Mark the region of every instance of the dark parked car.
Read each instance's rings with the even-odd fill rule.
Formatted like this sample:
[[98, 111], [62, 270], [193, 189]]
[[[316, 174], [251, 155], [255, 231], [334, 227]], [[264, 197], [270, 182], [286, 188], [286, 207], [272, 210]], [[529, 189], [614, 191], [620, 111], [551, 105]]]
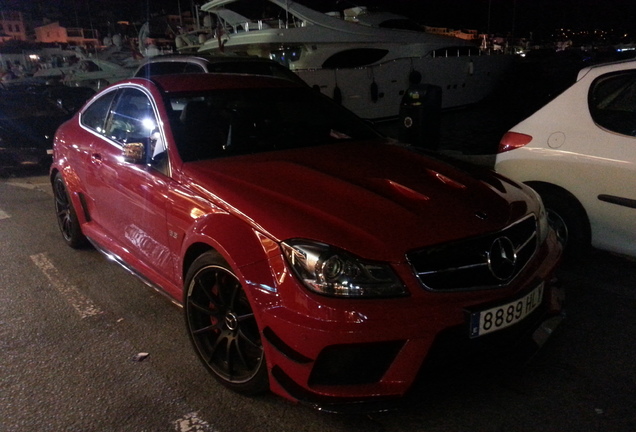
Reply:
[[42, 79], [34, 78], [26, 78], [18, 80], [11, 81], [5, 86], [7, 90], [32, 93], [48, 98], [70, 113], [76, 112], [89, 99], [95, 94], [95, 90], [89, 87], [72, 87], [61, 84], [51, 84]]
[[0, 175], [6, 175], [27, 168], [48, 168], [51, 160], [53, 137], [58, 126], [70, 117], [70, 113], [47, 98], [35, 93], [5, 89], [0, 89]]
[[146, 77], [169, 74], [194, 73], [231, 73], [270, 76], [287, 79], [298, 83], [305, 84], [302, 79], [288, 68], [274, 61], [262, 58], [250, 56], [204, 56], [182, 55], [166, 55], [162, 56], [150, 57], [135, 71], [134, 77]]
[[71, 87], [64, 85], [50, 85], [40, 89], [42, 94], [69, 112], [73, 113], [80, 109], [84, 103], [92, 97], [96, 93], [95, 90], [89, 87]]
[[88, 241], [183, 305], [187, 330], [202, 363], [221, 383], [238, 392], [253, 394], [269, 389], [287, 398], [320, 405], [388, 399], [406, 394], [426, 361], [443, 347], [465, 350], [462, 359], [469, 368], [479, 350], [514, 352], [519, 341], [537, 341], [560, 320], [561, 294], [552, 281], [562, 251], [539, 199], [531, 189], [491, 172], [459, 169], [382, 137], [364, 121], [305, 85], [267, 77], [226, 74], [184, 74], [123, 81], [103, 91], [57, 131], [51, 175], [58, 221], [65, 242], [75, 248]]

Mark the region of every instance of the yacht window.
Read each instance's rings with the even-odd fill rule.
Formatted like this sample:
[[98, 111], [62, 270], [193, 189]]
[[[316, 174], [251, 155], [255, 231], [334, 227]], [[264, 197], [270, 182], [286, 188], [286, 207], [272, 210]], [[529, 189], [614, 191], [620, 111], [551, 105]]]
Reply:
[[323, 64], [323, 68], [328, 69], [351, 68], [360, 67], [370, 65], [378, 62], [387, 55], [388, 50], [367, 48], [359, 48], [342, 51], [329, 57]]

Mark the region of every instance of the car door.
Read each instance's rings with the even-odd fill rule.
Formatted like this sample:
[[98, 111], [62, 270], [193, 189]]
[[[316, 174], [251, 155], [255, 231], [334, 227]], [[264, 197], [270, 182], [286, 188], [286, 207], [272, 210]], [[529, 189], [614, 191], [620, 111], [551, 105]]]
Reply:
[[[164, 141], [163, 132], [158, 121], [155, 106], [150, 97], [141, 87], [122, 87], [114, 102], [104, 132], [105, 140], [92, 148], [91, 158], [95, 167], [91, 185], [91, 194], [100, 223], [104, 229], [114, 240], [118, 256], [138, 271], [154, 280], [173, 280], [175, 259], [170, 252], [166, 218], [166, 198], [169, 186], [168, 162], [159, 148]], [[142, 144], [148, 158], [142, 163], [124, 158], [124, 145], [133, 143]]]
[[111, 153], [113, 158], [120, 152], [119, 146], [105, 137], [105, 125], [110, 115], [111, 107], [118, 93], [115, 89], [102, 94], [83, 110], [80, 116], [80, 123], [82, 128], [78, 130], [77, 136], [73, 137], [73, 145], [69, 147], [72, 151], [68, 153], [68, 164], [73, 167], [74, 172], [83, 188], [81, 195], [82, 205], [88, 224], [83, 228], [91, 238], [104, 235], [104, 221], [108, 221], [108, 215], [102, 216], [96, 206], [93, 197], [101, 195], [104, 191], [98, 189], [107, 182], [104, 176], [113, 177], [102, 165], [102, 159]]
[[597, 127], [592, 133], [590, 144], [586, 153], [595, 166], [585, 173], [585, 183], [591, 194], [595, 211], [591, 212], [591, 223], [594, 229], [593, 242], [596, 246], [636, 256], [636, 74], [635, 70], [607, 73], [595, 79], [591, 84], [588, 97], [590, 114]]

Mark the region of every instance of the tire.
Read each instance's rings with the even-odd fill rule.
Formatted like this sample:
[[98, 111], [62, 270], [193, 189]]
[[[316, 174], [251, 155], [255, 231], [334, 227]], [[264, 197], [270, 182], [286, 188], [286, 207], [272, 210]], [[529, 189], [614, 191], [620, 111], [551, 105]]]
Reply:
[[589, 252], [591, 248], [591, 230], [589, 221], [586, 211], [575, 197], [564, 189], [542, 185], [531, 185], [540, 195], [545, 205], [549, 223], [556, 230], [558, 240], [564, 245], [564, 258], [569, 260], [579, 258], [583, 256]]
[[86, 246], [87, 240], [81, 231], [81, 227], [74, 208], [63, 179], [60, 173], [56, 173], [53, 182], [53, 190], [55, 205], [56, 217], [60, 231], [66, 244], [71, 247], [76, 249]]
[[266, 363], [259, 329], [250, 304], [241, 283], [226, 263], [216, 252], [206, 252], [195, 260], [187, 273], [184, 294], [184, 308], [187, 331], [199, 358], [216, 379], [225, 386], [239, 393], [253, 395], [265, 392], [269, 387]]

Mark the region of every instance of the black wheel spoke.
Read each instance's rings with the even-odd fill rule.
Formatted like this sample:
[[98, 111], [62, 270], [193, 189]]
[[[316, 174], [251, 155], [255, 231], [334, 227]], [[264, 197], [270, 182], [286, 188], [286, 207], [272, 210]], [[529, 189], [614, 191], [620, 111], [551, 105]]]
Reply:
[[211, 304], [219, 305], [219, 306], [223, 304], [221, 298], [217, 295], [212, 290], [207, 288], [207, 287], [202, 280], [199, 280], [198, 283], [199, 284], [202, 291], [206, 296]]
[[204, 294], [207, 299], [208, 303], [215, 305], [217, 308], [223, 304], [220, 298], [209, 288], [209, 284], [201, 278], [197, 278], [195, 281], [195, 286], [193, 292], [200, 294]]
[[237, 374], [235, 368], [235, 357], [232, 353], [232, 348], [234, 344], [234, 338], [227, 338], [225, 348], [225, 359], [227, 366], [227, 371], [230, 381], [236, 379]]
[[234, 349], [235, 347], [236, 356], [242, 365], [245, 369], [250, 369], [251, 366], [248, 363], [241, 347], [238, 339], [234, 339], [233, 343]]
[[254, 319], [254, 315], [252, 312], [237, 316], [237, 319], [239, 323], [245, 322], [245, 321]]
[[190, 298], [188, 302], [193, 307], [197, 310], [209, 316], [215, 317], [219, 318], [219, 314], [218, 310], [212, 309], [208, 306], [197, 303], [194, 299]]
[[233, 307], [232, 306], [232, 299], [233, 293], [228, 293], [228, 283], [227, 281], [228, 275], [224, 274], [221, 274], [217, 272], [216, 277], [215, 290], [218, 291], [219, 302], [229, 308]]
[[237, 305], [237, 300], [239, 296], [242, 291], [241, 286], [240, 284], [234, 284], [231, 288], [231, 292], [229, 302], [228, 304], [231, 309], [235, 310]]
[[[209, 351], [210, 361], [214, 363], [214, 360], [217, 355], [223, 358], [227, 356], [226, 350], [223, 350], [224, 346], [223, 342], [227, 340], [227, 334], [221, 330], [221, 334], [218, 335], [214, 341], [214, 342], [210, 347]], [[222, 350], [219, 355], [217, 352], [218, 350]]]
[[65, 191], [60, 182], [56, 182], [55, 185], [55, 197], [58, 203], [63, 204], [65, 203], [66, 199], [65, 195]]
[[222, 324], [218, 323], [213, 323], [209, 325], [195, 330], [191, 330], [194, 335], [198, 335], [206, 333], [216, 332], [222, 328]]
[[250, 345], [254, 348], [260, 348], [261, 346], [260, 341], [254, 341], [249, 337], [241, 330], [239, 330], [238, 335], [240, 339], [244, 341]]

